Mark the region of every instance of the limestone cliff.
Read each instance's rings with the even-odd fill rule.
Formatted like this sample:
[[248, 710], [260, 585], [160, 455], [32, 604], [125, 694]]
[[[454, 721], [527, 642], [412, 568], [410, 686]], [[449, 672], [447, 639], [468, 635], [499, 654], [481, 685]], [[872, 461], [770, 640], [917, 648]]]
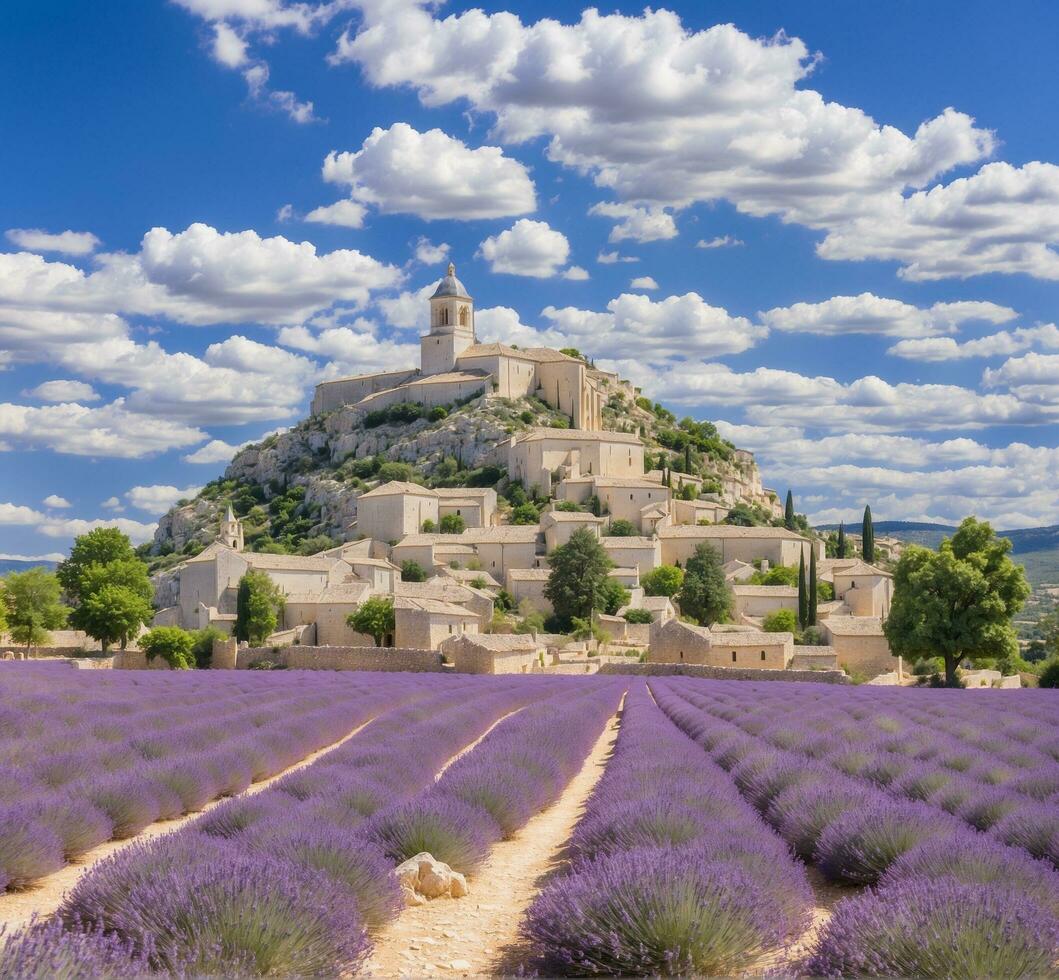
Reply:
[[[248, 548], [310, 552], [355, 536], [356, 501], [359, 494], [386, 479], [423, 479], [435, 486], [503, 486], [505, 458], [500, 448], [515, 434], [533, 426], [567, 427], [570, 420], [535, 398], [507, 399], [487, 394], [450, 409], [429, 411], [406, 405], [368, 414], [349, 405], [308, 419], [237, 454], [221, 479], [208, 484], [194, 501], [171, 509], [160, 521], [150, 552], [155, 568], [164, 568], [201, 550], [216, 538], [221, 518], [229, 502], [243, 521]], [[622, 384], [615, 388], [604, 410], [604, 428], [640, 433], [647, 448], [648, 468], [662, 462], [676, 471], [690, 467], [705, 479], [704, 487], [731, 504], [743, 502], [762, 516], [778, 513], [778, 503], [763, 493], [754, 457], [719, 439], [707, 422], [687, 431], [667, 412]]]

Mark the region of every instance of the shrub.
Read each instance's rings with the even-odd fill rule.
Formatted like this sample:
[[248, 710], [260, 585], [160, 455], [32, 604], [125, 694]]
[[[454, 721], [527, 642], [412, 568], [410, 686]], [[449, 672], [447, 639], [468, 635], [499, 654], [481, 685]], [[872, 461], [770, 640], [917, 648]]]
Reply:
[[[525, 773], [509, 768], [492, 765], [473, 764], [469, 755], [467, 763], [446, 773], [444, 787], [445, 793], [469, 805], [486, 811], [498, 825], [506, 839], [529, 820], [536, 810], [533, 787], [530, 780]], [[541, 779], [535, 772], [532, 781], [536, 782]]]
[[437, 795], [397, 806], [377, 814], [371, 818], [365, 832], [366, 837], [379, 845], [392, 860], [399, 863], [424, 851], [461, 872], [473, 871], [487, 856], [492, 842], [502, 837], [500, 828], [486, 811], [448, 796]]
[[356, 899], [355, 906], [367, 927], [378, 927], [393, 917], [403, 905], [400, 887], [392, 871], [392, 865], [375, 845], [353, 838], [346, 830], [318, 823], [298, 827], [283, 835], [269, 838], [262, 849], [276, 857], [320, 872], [350, 892]]
[[435, 522], [432, 519], [428, 518], [421, 523], [421, 532], [427, 534], [436, 532], [437, 527]]
[[1032, 804], [1023, 806], [1011, 812], [998, 822], [993, 831], [994, 835], [1005, 843], [1023, 848], [1035, 857], [1050, 860], [1054, 866], [1059, 867], [1059, 815], [1053, 800], [1053, 804]]
[[642, 577], [641, 582], [646, 595], [672, 597], [678, 593], [683, 582], [684, 574], [683, 570], [671, 565], [661, 565], [649, 571]]
[[25, 888], [37, 880], [62, 868], [65, 862], [63, 844], [60, 838], [54, 831], [38, 822], [31, 808], [16, 808], [12, 807], [0, 813], [0, 878], [4, 879], [8, 888], [19, 889]]
[[408, 559], [401, 563], [401, 577], [402, 581], [411, 582], [424, 582], [427, 578], [427, 573], [420, 563], [412, 559]]
[[146, 653], [148, 661], [160, 656], [171, 668], [183, 670], [192, 668], [195, 664], [194, 653], [195, 642], [192, 634], [178, 627], [159, 626], [149, 630], [139, 641], [139, 646]]
[[463, 517], [458, 514], [447, 514], [440, 518], [439, 531], [444, 534], [460, 534], [467, 528]]
[[249, 797], [230, 800], [218, 806], [196, 821], [195, 826], [200, 833], [216, 838], [229, 839], [236, 837], [264, 820], [271, 818], [285, 805], [289, 806], [289, 799], [276, 790], [257, 794]]
[[198, 812], [219, 793], [215, 778], [202, 760], [191, 757], [160, 763], [151, 773], [151, 778], [169, 789], [179, 798], [184, 813]]
[[803, 969], [808, 976], [1010, 977], [1041, 976], [1050, 972], [1059, 938], [1059, 927], [1037, 904], [1006, 887], [970, 885], [950, 879], [931, 880], [918, 878], [877, 893], [872, 892], [840, 902]]
[[147, 976], [150, 972], [149, 963], [136, 954], [131, 943], [98, 930], [65, 929], [61, 921], [54, 918], [45, 921], [33, 920], [27, 928], [0, 938], [0, 980], [76, 980], [80, 978], [101, 978], [111, 980], [128, 977]]
[[163, 809], [155, 786], [148, 780], [136, 775], [115, 775], [92, 786], [87, 792], [88, 798], [109, 817], [113, 824], [113, 835], [115, 839], [123, 839], [134, 836], [160, 817]]
[[1034, 859], [1016, 848], [1003, 845], [979, 834], [968, 832], [960, 834], [929, 839], [916, 846], [897, 859], [879, 882], [878, 889], [882, 891], [916, 878], [938, 879], [949, 878], [968, 885], [984, 886], [1001, 885], [1013, 888], [1039, 905], [1059, 920], [1059, 877], [1044, 862]]
[[826, 828], [844, 813], [861, 809], [870, 797], [869, 791], [843, 787], [839, 788], [827, 783], [811, 782], [791, 787], [779, 793], [767, 812], [767, 818], [783, 839], [787, 841], [802, 858], [810, 858], [816, 849], [817, 842]]
[[607, 532], [608, 536], [628, 537], [636, 536], [637, 532], [636, 528], [630, 521], [623, 519], [616, 519], [611, 521]]
[[629, 609], [624, 614], [624, 618], [628, 623], [635, 624], [649, 624], [653, 621], [653, 617], [650, 611], [645, 609]]
[[41, 826], [55, 833], [62, 843], [64, 855], [67, 860], [72, 860], [110, 839], [113, 834], [113, 823], [104, 812], [81, 797], [70, 794], [50, 797], [41, 802], [40, 808], [35, 817]]
[[138, 881], [115, 916], [115, 931], [140, 946], [155, 949], [151, 960], [163, 971], [193, 975], [233, 975], [330, 976], [355, 973], [364, 959], [368, 944], [363, 924], [346, 890], [325, 876], [258, 853], [245, 855], [230, 849], [216, 861], [195, 863]]
[[1059, 688], [1059, 657], [1048, 662], [1041, 671], [1038, 677], [1038, 686], [1044, 688]]
[[536, 525], [539, 521], [539, 512], [537, 507], [528, 501], [513, 507], [510, 517], [511, 523], [515, 525]]
[[791, 609], [780, 609], [766, 615], [763, 622], [763, 631], [771, 633], [786, 632], [797, 633], [797, 622], [796, 615]]
[[739, 972], [765, 949], [781, 941], [786, 912], [767, 896], [751, 876], [727, 863], [711, 863], [701, 855], [685, 851], [648, 848], [615, 855], [591, 864], [550, 884], [528, 910], [523, 930], [541, 954], [549, 971], [580, 975], [725, 975]]
[[432, 422], [437, 422], [447, 418], [449, 413], [447, 408], [439, 405], [431, 408], [427, 415], [428, 420]]
[[876, 799], [840, 815], [820, 834], [815, 850], [814, 861], [828, 880], [857, 884], [873, 884], [902, 855], [930, 835], [951, 834], [952, 829], [945, 820], [939, 820], [937, 812], [917, 804]]
[[376, 474], [380, 481], [385, 482], [396, 481], [403, 482], [407, 482], [411, 480], [414, 474], [414, 469], [410, 464], [402, 462], [396, 462], [390, 461], [382, 464], [378, 469]]

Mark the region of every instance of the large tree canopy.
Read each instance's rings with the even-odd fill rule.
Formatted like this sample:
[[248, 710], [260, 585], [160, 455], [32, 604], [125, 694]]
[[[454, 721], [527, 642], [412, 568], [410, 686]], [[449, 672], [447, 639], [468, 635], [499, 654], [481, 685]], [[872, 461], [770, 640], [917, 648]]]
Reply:
[[392, 599], [377, 596], [368, 599], [347, 617], [347, 625], [357, 632], [372, 636], [377, 646], [384, 646], [387, 637], [393, 635], [395, 628], [394, 604]]
[[1011, 541], [997, 537], [988, 523], [966, 518], [951, 539], [944, 540], [936, 552], [913, 544], [905, 550], [894, 571], [894, 598], [884, 629], [893, 654], [915, 658], [943, 656], [948, 685], [957, 684], [956, 667], [965, 656], [1001, 657], [1018, 654], [1018, 645], [1012, 619], [1031, 592], [1022, 568], [1010, 560]]
[[549, 557], [551, 572], [544, 590], [545, 597], [551, 602], [555, 614], [566, 627], [575, 618], [589, 620], [594, 610], [604, 610], [608, 596], [607, 577], [613, 563], [596, 536], [585, 527], [573, 532], [567, 543], [555, 549]]
[[725, 578], [720, 553], [709, 544], [698, 544], [686, 564], [683, 583], [676, 597], [682, 613], [693, 618], [703, 625], [726, 621], [731, 614], [732, 592]]
[[240, 580], [237, 593], [237, 615], [234, 631], [236, 638], [254, 644], [260, 644], [271, 634], [275, 632], [284, 607], [284, 597], [266, 573], [253, 570], [247, 572]]
[[13, 641], [28, 648], [45, 644], [48, 640], [50, 630], [59, 629], [66, 625], [69, 609], [61, 603], [61, 587], [56, 575], [40, 567], [8, 575], [4, 581], [4, 600], [7, 610], [8, 629]]

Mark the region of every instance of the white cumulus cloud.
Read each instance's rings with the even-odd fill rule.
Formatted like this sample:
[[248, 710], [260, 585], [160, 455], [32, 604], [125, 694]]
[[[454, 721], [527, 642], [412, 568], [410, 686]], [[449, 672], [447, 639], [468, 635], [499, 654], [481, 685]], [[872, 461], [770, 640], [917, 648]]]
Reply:
[[92, 233], [67, 230], [59, 233], [50, 233], [40, 229], [8, 229], [5, 234], [8, 240], [20, 248], [32, 252], [57, 252], [70, 255], [81, 256], [90, 254], [101, 244], [99, 238]]
[[569, 256], [570, 246], [566, 236], [553, 228], [546, 222], [520, 218], [513, 226], [497, 235], [486, 238], [479, 246], [479, 254], [488, 261], [493, 272], [541, 278], [547, 278], [557, 275]]

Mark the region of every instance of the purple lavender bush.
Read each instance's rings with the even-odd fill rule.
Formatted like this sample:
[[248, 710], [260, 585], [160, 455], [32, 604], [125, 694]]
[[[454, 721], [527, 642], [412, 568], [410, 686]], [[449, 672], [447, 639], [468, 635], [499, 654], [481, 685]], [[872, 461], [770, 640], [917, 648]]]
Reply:
[[123, 980], [127, 978], [144, 976], [150, 973], [149, 962], [135, 953], [131, 943], [99, 931], [66, 930], [58, 919], [52, 919], [45, 922], [35, 921], [19, 932], [0, 937], [0, 980]]
[[59, 793], [41, 799], [37, 806], [36, 819], [40, 824], [55, 833], [61, 841], [66, 860], [72, 860], [113, 837], [113, 822], [102, 810], [80, 797]]
[[115, 775], [102, 780], [86, 789], [85, 794], [92, 803], [106, 814], [113, 824], [113, 835], [116, 840], [132, 837], [159, 818], [163, 810], [155, 784], [139, 775]]
[[135, 885], [113, 917], [114, 932], [132, 942], [137, 950], [149, 950], [153, 964], [163, 971], [194, 976], [229, 975], [332, 976], [356, 972], [368, 952], [368, 939], [350, 892], [324, 875], [260, 854], [243, 854], [232, 849], [219, 860], [157, 874]]
[[850, 976], [949, 977], [1032, 977], [1050, 975], [1059, 950], [1059, 925], [1040, 905], [1007, 886], [968, 884], [947, 877], [936, 880], [915, 877], [878, 892], [869, 892], [840, 902], [802, 970], [808, 976], [846, 977]]
[[36, 808], [31, 805], [13, 806], [0, 810], [0, 874], [7, 880], [6, 888], [19, 889], [27, 887], [37, 880], [60, 869], [65, 863], [62, 840], [54, 831], [40, 823], [36, 818]]
[[995, 825], [992, 832], [995, 837], [1007, 844], [1021, 847], [1035, 857], [1049, 860], [1054, 867], [1059, 867], [1059, 812], [1052, 804], [1028, 804], [1011, 812]]
[[364, 827], [364, 837], [378, 845], [391, 860], [400, 863], [420, 852], [428, 852], [436, 859], [463, 873], [474, 871], [486, 858], [493, 843], [501, 837], [501, 831], [495, 820], [484, 810], [440, 793], [414, 800], [377, 813]]
[[777, 795], [766, 813], [767, 820], [800, 857], [810, 859], [816, 850], [820, 836], [830, 824], [847, 812], [857, 811], [867, 804], [872, 795], [867, 789], [843, 784], [837, 786], [832, 783], [808, 782], [790, 787]]
[[829, 880], [851, 884], [872, 884], [904, 853], [928, 837], [934, 835], [952, 835], [953, 829], [946, 817], [922, 805], [883, 799], [871, 799], [865, 805], [846, 811], [829, 824], [820, 835], [814, 853], [814, 863]]
[[789, 922], [787, 910], [778, 907], [750, 875], [729, 865], [708, 862], [704, 855], [676, 849], [647, 848], [612, 855], [582, 867], [547, 886], [529, 909], [521, 930], [543, 958], [546, 971], [579, 975], [725, 975], [740, 971], [765, 949], [783, 940], [781, 922]]

